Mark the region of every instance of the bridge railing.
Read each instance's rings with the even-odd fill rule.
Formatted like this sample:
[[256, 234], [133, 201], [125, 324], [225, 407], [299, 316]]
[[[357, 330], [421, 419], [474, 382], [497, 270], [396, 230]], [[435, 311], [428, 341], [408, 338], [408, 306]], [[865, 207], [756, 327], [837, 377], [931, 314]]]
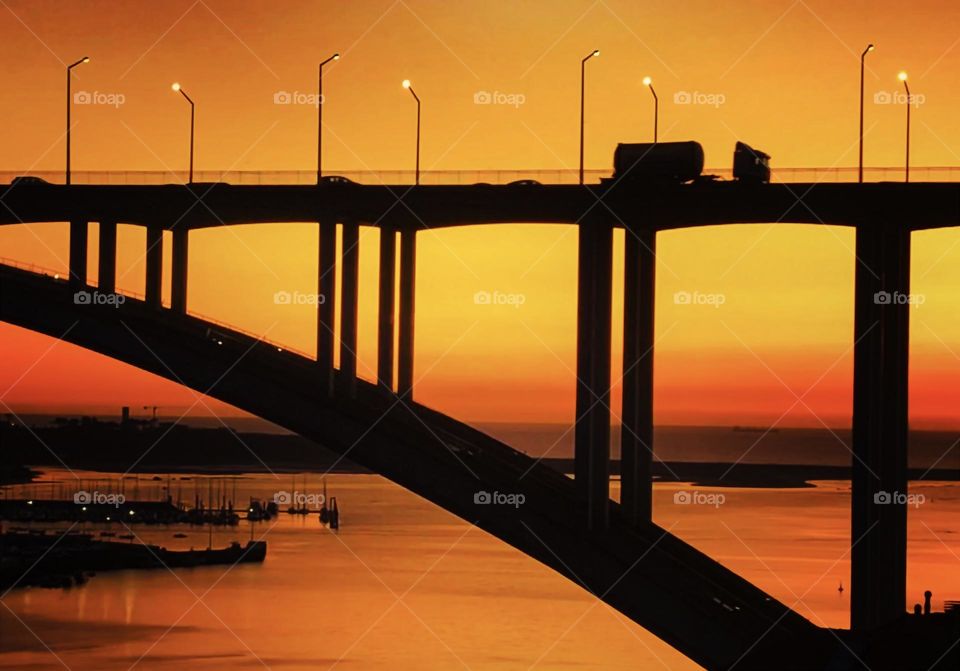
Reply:
[[[265, 338], [262, 334], [247, 330], [230, 323], [193, 311], [188, 311], [188, 316], [251, 338], [277, 349], [310, 359], [316, 358], [312, 354], [290, 347], [285, 344]], [[27, 263], [13, 259], [0, 257], [0, 266], [8, 266], [66, 282], [68, 274], [66, 271], [61, 271], [31, 263]], [[118, 288], [115, 293], [139, 301], [145, 301], [145, 295], [135, 291], [123, 288]], [[91, 285], [86, 289], [97, 289]]]
[[[532, 180], [545, 184], [577, 184], [578, 170], [551, 169], [479, 170], [422, 170], [420, 182], [426, 185], [506, 184], [522, 180]], [[311, 185], [316, 183], [316, 172], [309, 170], [277, 170], [273, 171], [195, 171], [194, 181], [201, 183], [225, 182], [236, 185]], [[184, 184], [188, 178], [186, 173], [163, 171], [73, 171], [71, 178], [73, 184], [120, 185], [145, 185]], [[771, 181], [780, 183], [857, 182], [857, 167], [774, 167]], [[415, 177], [413, 170], [349, 171], [330, 170], [326, 175], [340, 175], [360, 184], [373, 185], [413, 185]], [[960, 181], [960, 166], [911, 166], [911, 182], [945, 182]], [[28, 171], [0, 170], [0, 184], [8, 184], [17, 176], [37, 177], [51, 183], [62, 184], [64, 179], [63, 171]], [[864, 182], [904, 181], [904, 167], [872, 167], [864, 169]], [[612, 175], [611, 170], [586, 170], [585, 183], [594, 184]], [[707, 168], [704, 173], [726, 179], [732, 179], [732, 170], [728, 168]]]

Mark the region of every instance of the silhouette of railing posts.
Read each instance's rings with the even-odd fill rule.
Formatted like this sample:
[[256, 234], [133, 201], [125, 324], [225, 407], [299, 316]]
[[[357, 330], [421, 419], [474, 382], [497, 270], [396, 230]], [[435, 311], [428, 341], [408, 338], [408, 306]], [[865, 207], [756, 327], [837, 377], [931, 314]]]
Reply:
[[612, 254], [612, 224], [603, 218], [591, 217], [579, 223], [577, 325], [577, 370], [575, 448], [575, 479], [578, 495], [584, 503], [585, 522], [588, 529], [600, 532], [609, 526], [609, 498], [610, 422], [609, 394], [611, 370]]
[[341, 264], [342, 279], [340, 333], [340, 369], [341, 391], [350, 398], [355, 398], [356, 392], [358, 320], [359, 245], [359, 227], [356, 222], [347, 221], [342, 224]]
[[379, 254], [378, 329], [377, 343], [378, 361], [377, 377], [379, 385], [387, 391], [393, 392], [394, 386], [394, 343], [395, 329], [396, 255], [396, 231], [389, 227], [380, 227]]
[[145, 299], [146, 303], [156, 309], [160, 309], [162, 305], [162, 279], [163, 257], [163, 229], [159, 226], [152, 225], [146, 227], [146, 266]]
[[318, 294], [317, 307], [318, 313], [317, 336], [317, 363], [321, 386], [329, 395], [333, 394], [334, 352], [334, 322], [336, 306], [336, 222], [331, 220], [319, 222], [318, 283]]
[[189, 230], [184, 226], [175, 226], [172, 231], [171, 268], [171, 309], [182, 314], [186, 314], [187, 310], [188, 249], [188, 242]]
[[69, 282], [75, 289], [87, 285], [88, 231], [88, 222], [84, 220], [71, 220], [69, 224]]
[[634, 524], [650, 522], [652, 518], [653, 402], [653, 376], [655, 270], [656, 231], [650, 228], [634, 230], [628, 228], [625, 232], [624, 287], [623, 384], [621, 422], [621, 509], [627, 520]]
[[101, 221], [99, 225], [98, 242], [98, 287], [100, 291], [113, 294], [116, 290], [116, 266], [117, 244], [117, 223], [110, 221]]
[[855, 325], [852, 441], [854, 458], [852, 464], [851, 628], [863, 630], [887, 624], [901, 617], [905, 611], [907, 533], [906, 500], [899, 496], [907, 493], [908, 391], [908, 361], [910, 262], [910, 228], [875, 219], [871, 222], [859, 222], [856, 228]]
[[416, 253], [416, 229], [403, 229], [400, 235], [400, 267], [398, 361], [398, 384], [397, 393], [411, 401], [413, 392], [414, 341]]

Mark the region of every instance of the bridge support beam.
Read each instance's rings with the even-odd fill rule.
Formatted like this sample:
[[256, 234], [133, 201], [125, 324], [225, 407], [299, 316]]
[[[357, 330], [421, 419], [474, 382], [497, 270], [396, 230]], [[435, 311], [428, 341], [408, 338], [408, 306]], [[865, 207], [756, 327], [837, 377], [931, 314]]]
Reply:
[[188, 252], [188, 228], [173, 228], [172, 234], [171, 283], [171, 308], [175, 311], [185, 315], [187, 308]]
[[110, 221], [101, 221], [99, 225], [98, 244], [98, 289], [104, 293], [114, 293], [116, 289], [116, 266], [117, 244], [117, 223]]
[[351, 398], [356, 396], [357, 378], [358, 303], [359, 261], [359, 225], [355, 222], [345, 222], [342, 226], [342, 246], [341, 257], [342, 279], [340, 333], [340, 376], [343, 392]]
[[157, 309], [162, 308], [162, 278], [163, 256], [163, 229], [158, 226], [148, 226], [146, 244], [146, 267], [145, 300], [148, 305]]
[[653, 409], [654, 353], [655, 269], [656, 231], [651, 229], [629, 230], [625, 231], [623, 372], [623, 383], [621, 443], [621, 509], [629, 522], [636, 524], [650, 522], [652, 517]]
[[80, 287], [87, 285], [88, 231], [88, 222], [84, 220], [71, 220], [69, 226], [69, 282], [71, 286]]
[[416, 243], [416, 229], [403, 229], [400, 236], [400, 296], [398, 348], [398, 394], [412, 400], [413, 386], [415, 307]]
[[579, 230], [577, 322], [577, 370], [575, 448], [575, 480], [579, 497], [585, 505], [585, 522], [589, 530], [601, 531], [609, 526], [609, 480], [610, 412], [609, 403], [611, 342], [612, 244], [612, 228], [607, 221], [595, 218], [581, 222]]
[[393, 392], [394, 387], [394, 374], [395, 300], [396, 282], [395, 278], [396, 268], [396, 233], [391, 227], [381, 227], [379, 249], [379, 290], [378, 313], [378, 384], [387, 391]]
[[908, 359], [910, 260], [910, 233], [907, 227], [882, 222], [858, 223], [856, 230], [855, 328], [853, 421], [851, 593], [851, 629], [865, 630], [881, 626], [903, 616], [905, 611], [907, 532], [906, 504], [902, 497], [907, 492], [908, 392]]
[[321, 221], [319, 225], [318, 276], [318, 285], [317, 362], [321, 385], [328, 395], [333, 393], [334, 363], [334, 327], [336, 303], [336, 223], [332, 221]]

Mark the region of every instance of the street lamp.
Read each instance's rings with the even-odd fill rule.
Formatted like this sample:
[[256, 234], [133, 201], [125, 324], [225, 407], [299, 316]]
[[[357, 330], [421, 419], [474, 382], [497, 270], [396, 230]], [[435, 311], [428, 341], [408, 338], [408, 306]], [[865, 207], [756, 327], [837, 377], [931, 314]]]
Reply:
[[901, 71], [898, 75], [898, 79], [903, 82], [906, 93], [906, 122], [905, 165], [905, 181], [909, 183], [910, 148], [910, 131], [911, 109], [911, 95], [908, 83], [908, 77], [906, 71]]
[[337, 61], [340, 57], [340, 53], [335, 53], [319, 64], [318, 71], [318, 138], [317, 161], [317, 183], [321, 183], [322, 173], [322, 112], [324, 105], [322, 81], [323, 66], [332, 61]]
[[875, 48], [874, 44], [869, 44], [862, 53], [860, 59], [860, 95], [859, 118], [859, 153], [858, 182], [863, 183], [863, 144], [864, 122], [864, 64], [867, 53], [872, 52]]
[[581, 60], [581, 81], [580, 104], [580, 144], [579, 167], [579, 184], [584, 184], [584, 106], [585, 84], [585, 64], [591, 58], [600, 56], [600, 52], [597, 48]]
[[654, 143], [658, 142], [658, 98], [654, 88], [652, 85], [652, 81], [651, 77], [647, 76], [643, 80], [643, 84], [650, 89], [654, 99]]
[[72, 70], [79, 65], [90, 62], [90, 57], [85, 56], [67, 67], [66, 99], [66, 159], [65, 182], [68, 186], [71, 182], [71, 111], [72, 103], [71, 94]]
[[419, 186], [420, 170], [420, 140], [421, 118], [421, 102], [414, 90], [409, 79], [405, 79], [402, 83], [403, 88], [408, 89], [416, 101], [417, 105], [417, 121], [416, 144], [416, 159], [415, 184]]
[[189, 166], [189, 184], [193, 184], [194, 162], [195, 108], [194, 101], [188, 96], [179, 83], [173, 83], [171, 89], [175, 92], [179, 92], [187, 100], [191, 107], [190, 126], [190, 143]]

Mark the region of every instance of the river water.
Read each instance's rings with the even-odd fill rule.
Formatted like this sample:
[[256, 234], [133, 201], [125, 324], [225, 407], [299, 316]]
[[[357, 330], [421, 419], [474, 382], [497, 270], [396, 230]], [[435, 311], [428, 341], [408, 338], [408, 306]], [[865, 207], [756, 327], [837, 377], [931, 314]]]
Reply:
[[[692, 669], [700, 668], [572, 583], [497, 540], [376, 475], [328, 475], [329, 492], [343, 508], [339, 535], [321, 527], [317, 518], [286, 515], [253, 525], [252, 536], [269, 541], [265, 564], [99, 574], [83, 587], [67, 590], [15, 589], [0, 599], [0, 668], [93, 670], [164, 669], [466, 669], [488, 671], [515, 669]], [[732, 568], [820, 625], [846, 626], [849, 591], [849, 484], [823, 481], [812, 489], [708, 489], [666, 483], [655, 488], [656, 522]], [[910, 512], [910, 604], [932, 588], [935, 608], [960, 596], [960, 535], [955, 523], [960, 512], [960, 487], [953, 483], [929, 483], [910, 489], [924, 501]], [[134, 527], [138, 539], [174, 548], [208, 546], [208, 531], [184, 527]], [[238, 477], [238, 491], [266, 498], [292, 486], [290, 476], [256, 475]], [[238, 527], [215, 532], [214, 547], [251, 537], [251, 524], [243, 520]], [[44, 477], [64, 480], [67, 474], [50, 470]], [[316, 478], [306, 486], [316, 492], [320, 479]], [[173, 539], [175, 531], [189, 534], [186, 539]]]

